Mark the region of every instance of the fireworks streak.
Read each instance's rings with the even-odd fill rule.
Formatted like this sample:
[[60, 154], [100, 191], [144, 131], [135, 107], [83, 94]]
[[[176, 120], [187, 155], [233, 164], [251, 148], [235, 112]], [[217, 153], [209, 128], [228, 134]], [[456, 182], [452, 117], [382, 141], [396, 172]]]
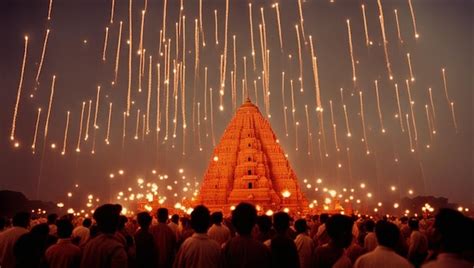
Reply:
[[146, 121], [146, 133], [148, 134], [150, 131], [150, 108], [151, 103], [152, 79], [152, 56], [149, 56], [148, 78], [148, 85], [147, 104], [147, 111], [146, 116], [147, 114]]
[[211, 87], [209, 90], [210, 100], [210, 112], [211, 126], [211, 130], [213, 146], [215, 146], [215, 141], [214, 124], [213, 106], [212, 91], [213, 91]]
[[417, 31], [416, 20], [414, 11], [411, 0], [408, 0], [408, 2], [410, 10], [413, 26], [415, 39], [418, 39], [419, 37], [419, 35]]
[[253, 60], [253, 70], [255, 71], [256, 68], [255, 53], [254, 37], [253, 28], [252, 10], [252, 5], [253, 4], [249, 3], [249, 12], [250, 30], [251, 48], [251, 53]]
[[166, 21], [167, 5], [167, 0], [164, 0], [163, 7], [163, 17], [162, 26], [163, 24], [162, 33], [162, 38], [163, 36], [162, 42], [166, 42]]
[[283, 51], [283, 42], [282, 38], [281, 23], [279, 7], [279, 5], [280, 4], [276, 3], [274, 5], [277, 17], [277, 23], [278, 27], [279, 39], [281, 51]]
[[407, 53], [406, 56], [407, 56], [407, 60], [409, 69], [410, 78], [411, 82], [414, 82], [415, 80], [415, 76], [414, 78], [412, 67], [410, 53]]
[[351, 56], [352, 74], [352, 79], [354, 82], [355, 83], [357, 78], [356, 77], [356, 70], [354, 58], [353, 52], [352, 37], [351, 27], [350, 24], [350, 20], [346, 20], [347, 26], [348, 37], [350, 56]]
[[53, 74], [51, 86], [51, 90], [48, 107], [47, 114], [44, 131], [44, 144], [46, 144], [46, 140], [48, 132], [49, 124], [50, 117], [51, 113], [53, 98], [54, 98], [55, 84], [56, 76], [54, 75]]
[[363, 140], [365, 144], [366, 149], [366, 153], [367, 155], [370, 154], [367, 137], [365, 123], [364, 109], [363, 100], [363, 95], [362, 91], [359, 91], [360, 103], [360, 114], [362, 123], [363, 131]]
[[346, 105], [344, 103], [343, 108], [345, 117], [346, 127], [347, 137], [351, 137], [352, 136], [350, 131], [349, 122], [348, 118]]
[[107, 46], [109, 31], [109, 27], [106, 27], [105, 30], [106, 30], [105, 33], [104, 43], [102, 56], [102, 60], [105, 61], [106, 61], [106, 54]]
[[122, 31], [123, 22], [121, 21], [120, 21], [118, 38], [117, 41], [117, 48], [115, 64], [115, 70], [114, 68], [115, 73], [114, 80], [114, 84], [118, 83], [117, 82], [118, 70], [119, 66], [120, 52], [121, 45]]
[[136, 120], [135, 136], [134, 137], [135, 140], [138, 140], [139, 123], [140, 121], [140, 109], [137, 109]]
[[398, 110], [398, 114], [395, 116], [399, 118], [400, 124], [400, 126], [403, 133], [404, 131], [403, 120], [403, 116], [401, 108], [399, 94], [398, 86], [395, 82], [395, 88], [397, 103]]
[[97, 129], [100, 127], [97, 124], [98, 110], [99, 112], [100, 95], [101, 88], [99, 85], [97, 88], [96, 102], [95, 107], [94, 124], [94, 128]]
[[27, 57], [28, 45], [28, 36], [25, 36], [25, 40], [24, 51], [23, 60], [21, 70], [20, 79], [18, 87], [17, 95], [15, 105], [12, 123], [10, 138], [11, 141], [15, 140], [15, 136], [16, 122], [18, 113], [19, 103], [21, 95], [25, 66]]
[[448, 102], [448, 106], [451, 103], [448, 92], [446, 77], [446, 75], [445, 68], [442, 68], [442, 75], [444, 90], [447, 102]]
[[381, 132], [384, 133], [386, 132], [385, 128], [384, 128], [382, 112], [380, 102], [379, 90], [378, 85], [378, 81], [376, 80], [374, 81], [376, 94], [377, 103], [377, 107], [379, 119], [380, 126], [381, 128]]
[[113, 24], [114, 19], [115, 5], [115, 0], [113, 0], [111, 1], [111, 5], [110, 20], [110, 24]]
[[49, 1], [48, 12], [47, 19], [48, 21], [51, 20], [51, 16], [53, 3], [53, 0], [51, 0]]
[[82, 106], [80, 119], [79, 128], [78, 139], [76, 148], [76, 152], [80, 152], [81, 139], [82, 133], [83, 123], [84, 111], [86, 103], [87, 102], [82, 102]]
[[140, 37], [139, 42], [139, 48], [138, 53], [140, 58], [139, 63], [138, 82], [138, 92], [141, 92], [142, 90], [142, 85], [143, 67], [145, 59], [144, 57], [145, 52], [143, 48], [143, 34], [145, 15], [145, 10], [142, 10], [141, 15]]
[[332, 126], [333, 130], [333, 134], [335, 145], [336, 151], [340, 152], [339, 144], [337, 138], [337, 127], [334, 120], [333, 104], [331, 99], [329, 102], [330, 103], [331, 121]]
[[408, 94], [409, 100], [410, 109], [412, 122], [413, 124], [414, 136], [414, 140], [417, 141], [418, 139], [417, 131], [416, 120], [414, 115], [414, 111], [413, 107], [414, 105], [414, 101], [412, 100], [411, 91], [408, 80], [405, 80]]
[[112, 105], [113, 105], [111, 101], [109, 104], [109, 110], [108, 117], [107, 128], [106, 137], [105, 141], [107, 145], [110, 143], [110, 129], [112, 113]]
[[287, 138], [288, 136], [288, 131], [287, 114], [287, 108], [285, 98], [285, 72], [282, 72], [282, 78], [281, 83], [282, 89], [281, 87], [282, 101], [283, 111], [284, 117], [285, 135]]
[[300, 19], [300, 23], [303, 37], [306, 41], [304, 27], [304, 22], [302, 6], [301, 0], [298, 0], [298, 7]]
[[398, 13], [397, 9], [394, 10], [396, 23], [397, 33], [398, 39], [401, 44], [403, 44], [403, 40], [401, 35], [401, 31], [400, 29]]
[[311, 144], [312, 134], [310, 130], [310, 125], [309, 116], [308, 107], [309, 106], [305, 105], [305, 114], [306, 118], [307, 134], [307, 154], [310, 155], [311, 155]]
[[386, 38], [385, 27], [383, 12], [381, 1], [382, 0], [377, 0], [379, 12], [379, 18], [383, 40], [384, 53], [385, 57], [387, 70], [389, 75], [389, 79], [392, 80], [393, 80], [393, 78], [391, 66], [388, 53], [388, 49], [387, 46], [388, 42]]
[[365, 38], [366, 42], [366, 46], [369, 47], [371, 44], [372, 43], [369, 38], [368, 29], [366, 14], [365, 9], [365, 5], [363, 4], [361, 5], [363, 18], [364, 26]]
[[451, 102], [450, 104], [452, 119], [454, 126], [456, 134], [457, 132], [458, 134], [458, 129], [455, 113], [454, 106], [454, 102]]
[[156, 92], [157, 90], [156, 97], [156, 124], [157, 140], [158, 140], [160, 129], [160, 122], [161, 116], [160, 111], [161, 113], [160, 106], [161, 88], [161, 78], [160, 65], [158, 62], [157, 67], [157, 87]]
[[217, 45], [219, 44], [218, 37], [218, 17], [217, 10], [214, 10], [214, 16], [215, 32], [215, 44]]
[[404, 116], [406, 117], [406, 121], [408, 132], [409, 137], [410, 151], [412, 152], [416, 151], [415, 150], [413, 146], [411, 130], [409, 119], [409, 115], [407, 114]]
[[432, 92], [432, 88], [430, 88], [428, 89], [430, 102], [431, 106], [431, 108], [433, 115], [434, 120], [436, 117], [435, 107], [434, 104]]
[[38, 108], [37, 116], [36, 120], [35, 127], [34, 135], [31, 148], [32, 148], [32, 153], [35, 154], [36, 145], [38, 129], [39, 125], [41, 112], [41, 108]]
[[309, 36], [310, 41], [311, 55], [312, 59], [313, 75], [315, 86], [316, 93], [315, 91], [316, 98], [316, 110], [318, 111], [322, 110], [321, 102], [320, 91], [319, 77], [318, 70], [317, 57], [316, 57], [313, 45], [312, 36]]
[[205, 37], [203, 26], [202, 6], [202, 0], [199, 0], [199, 17], [200, 29], [202, 41], [203, 48], [204, 47], [206, 46]]
[[92, 100], [89, 100], [88, 106], [88, 110], [86, 124], [86, 131], [85, 135], [84, 140], [87, 141], [89, 136], [89, 127], [91, 112]]
[[[132, 67], [132, 42], [133, 38], [132, 17], [132, 0], [129, 0], [129, 43], [128, 72], [128, 78], [127, 99], [127, 103], [126, 108], [127, 116], [129, 116], [130, 112], [131, 101], [131, 97]], [[165, 1], [165, 6], [166, 4], [166, 0]], [[162, 27], [165, 29], [165, 26]], [[166, 9], [164, 9], [165, 11], [166, 13]], [[165, 18], [164, 16], [164, 20], [165, 22]]]
[[38, 85], [39, 81], [39, 78], [41, 73], [42, 67], [44, 60], [44, 59], [46, 52], [47, 45], [49, 37], [50, 29], [47, 29], [46, 32], [43, 45], [41, 57], [37, 72], [35, 80]]
[[67, 111], [66, 123], [64, 132], [63, 145], [61, 154], [64, 155], [65, 155], [67, 143], [68, 132], [70, 117], [70, 111]]
[[300, 74], [298, 79], [299, 79], [301, 87], [300, 90], [301, 92], [305, 91], [303, 89], [303, 64], [302, 57], [301, 44], [299, 30], [298, 25], [295, 25], [295, 27], [297, 38], [298, 51], [299, 61], [299, 68]]

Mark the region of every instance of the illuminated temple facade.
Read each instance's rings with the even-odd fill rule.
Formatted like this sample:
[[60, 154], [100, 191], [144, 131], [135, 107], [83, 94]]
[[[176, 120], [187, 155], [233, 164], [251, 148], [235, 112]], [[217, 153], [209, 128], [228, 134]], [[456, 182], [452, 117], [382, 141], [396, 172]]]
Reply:
[[219, 143], [214, 149], [210, 163], [204, 176], [200, 191], [195, 204], [204, 204], [213, 211], [219, 210], [227, 212], [234, 206], [243, 201], [254, 204], [261, 211], [288, 209], [294, 212], [301, 212], [306, 210], [308, 203], [300, 189], [296, 175], [289, 163], [269, 123], [262, 115], [257, 107], [249, 99], [240, 107], [226, 129]]

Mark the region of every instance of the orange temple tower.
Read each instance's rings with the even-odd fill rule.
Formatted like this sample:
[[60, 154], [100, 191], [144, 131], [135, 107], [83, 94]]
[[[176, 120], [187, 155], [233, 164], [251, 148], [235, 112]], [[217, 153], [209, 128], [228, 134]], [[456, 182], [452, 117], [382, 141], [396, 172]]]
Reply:
[[302, 212], [307, 210], [309, 204], [300, 189], [295, 173], [291, 167], [269, 123], [262, 115], [257, 107], [248, 98], [245, 103], [240, 107], [226, 129], [219, 143], [212, 154], [210, 163], [204, 177], [199, 194], [194, 203], [206, 205], [212, 211], [220, 210], [228, 213], [232, 206], [244, 201], [254, 204], [261, 211], [275, 211], [287, 208], [292, 212]]

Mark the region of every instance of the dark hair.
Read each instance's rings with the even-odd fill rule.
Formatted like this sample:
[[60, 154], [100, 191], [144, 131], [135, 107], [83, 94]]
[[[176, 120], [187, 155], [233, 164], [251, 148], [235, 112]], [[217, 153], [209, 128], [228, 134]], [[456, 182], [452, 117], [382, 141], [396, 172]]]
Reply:
[[257, 220], [257, 224], [259, 228], [260, 232], [265, 234], [269, 232], [271, 229], [272, 224], [272, 220], [270, 216], [264, 215], [260, 215], [262, 216], [258, 216]]
[[206, 233], [209, 227], [210, 221], [210, 213], [208, 208], [203, 205], [197, 205], [193, 210], [191, 214], [191, 224], [192, 230], [193, 228], [196, 233]]
[[57, 234], [59, 238], [70, 238], [73, 230], [73, 225], [69, 220], [65, 219], [60, 219], [59, 221], [58, 219], [56, 223], [57, 227]]
[[256, 222], [257, 217], [257, 213], [256, 209], [253, 205], [248, 203], [243, 202], [238, 204], [232, 213], [232, 224], [240, 235], [249, 235], [251, 232]]
[[213, 212], [211, 215], [211, 222], [214, 224], [219, 225], [221, 224], [223, 220], [223, 216], [222, 212], [218, 211], [217, 212]]
[[97, 223], [98, 227], [98, 228], [101, 232], [109, 234], [113, 234], [117, 229], [119, 221], [120, 215], [120, 210], [119, 206], [111, 204], [104, 204], [95, 210], [93, 216]]
[[171, 221], [175, 223], [176, 224], [180, 223], [179, 222], [179, 215], [177, 214], [173, 214], [171, 218]]
[[465, 249], [472, 247], [473, 227], [474, 225], [472, 220], [464, 216], [461, 212], [452, 209], [442, 208], [435, 217], [435, 221], [434, 225], [435, 231], [440, 237], [440, 241], [441, 247], [443, 251], [453, 253], [457, 253], [461, 252]]
[[160, 208], [157, 210], [157, 214], [158, 222], [162, 223], [166, 223], [166, 222], [168, 219], [168, 209], [166, 208]]
[[15, 214], [12, 221], [13, 226], [23, 227], [26, 228], [29, 226], [30, 222], [30, 213], [26, 212], [20, 212], [16, 214]]
[[85, 218], [82, 223], [83, 226], [87, 228], [89, 228], [92, 224], [92, 222], [90, 218]]
[[290, 218], [288, 214], [284, 212], [278, 212], [273, 215], [273, 224], [275, 231], [281, 234], [286, 232], [288, 230], [289, 226]]
[[55, 224], [57, 219], [58, 219], [58, 215], [54, 213], [53, 214], [49, 214], [47, 218], [48, 225], [49, 224]]
[[408, 222], [408, 227], [409, 225], [410, 229], [417, 230], [419, 229], [419, 222], [417, 218], [413, 217], [411, 218], [410, 218]]
[[147, 229], [150, 225], [152, 221], [152, 218], [148, 212], [141, 212], [137, 214], [137, 221], [141, 228], [143, 229]]
[[319, 218], [319, 219], [322, 224], [326, 223], [329, 218], [329, 214], [325, 213], [322, 213]]
[[352, 231], [353, 223], [352, 219], [348, 216], [339, 214], [336, 214], [329, 218], [326, 223], [326, 229], [329, 236], [333, 242], [337, 247], [343, 248], [347, 248], [351, 244], [352, 240]]
[[392, 249], [395, 249], [397, 245], [400, 238], [400, 232], [398, 228], [395, 224], [392, 223], [387, 221], [380, 220], [376, 223], [375, 228], [375, 232], [377, 239], [378, 244]]
[[375, 227], [375, 222], [371, 219], [369, 219], [364, 222], [365, 230], [369, 232], [373, 232]]
[[119, 220], [118, 229], [120, 230], [124, 228], [125, 228], [125, 224], [128, 222], [128, 218], [126, 216], [122, 215], [120, 215]]
[[33, 227], [30, 232], [31, 235], [38, 237], [42, 237], [46, 238], [48, 236], [49, 232], [49, 227], [47, 223], [42, 223], [34, 226]]
[[298, 234], [306, 232], [308, 227], [305, 219], [299, 219], [295, 221], [294, 225], [295, 229]]

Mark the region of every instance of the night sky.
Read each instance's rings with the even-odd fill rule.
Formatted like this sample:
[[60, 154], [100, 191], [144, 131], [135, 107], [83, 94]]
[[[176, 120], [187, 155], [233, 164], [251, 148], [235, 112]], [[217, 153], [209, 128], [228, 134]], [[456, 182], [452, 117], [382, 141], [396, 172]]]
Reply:
[[[389, 80], [384, 53], [377, 1], [315, 0], [302, 1], [305, 36], [301, 31], [297, 0], [279, 1], [283, 47], [281, 51], [274, 1], [252, 1], [256, 70], [252, 61], [248, 1], [229, 0], [227, 68], [223, 111], [219, 111], [220, 56], [224, 50], [225, 20], [225, 0], [203, 0], [203, 29], [206, 45], [202, 46], [202, 36], [199, 32], [199, 64], [195, 77], [195, 19], [199, 18], [199, 1], [184, 0], [186, 47], [185, 112], [187, 126], [183, 150], [182, 88], [178, 88], [177, 132], [174, 139], [173, 61], [176, 57], [175, 23], [179, 20], [180, 0], [168, 0], [165, 37], [171, 39], [171, 62], [169, 116], [169, 139], [164, 141], [165, 117], [164, 57], [159, 55], [159, 39], [163, 16], [163, 0], [149, 0], [144, 24], [143, 47], [146, 51], [141, 94], [138, 90], [140, 23], [144, 0], [133, 0], [133, 20], [131, 108], [126, 124], [126, 137], [122, 144], [123, 115], [127, 102], [129, 17], [128, 0], [115, 0], [114, 21], [110, 24], [111, 0], [53, 0], [50, 21], [47, 21], [49, 0], [3, 0], [0, 4], [0, 169], [0, 188], [24, 192], [28, 197], [56, 201], [65, 199], [67, 192], [75, 190], [80, 197], [90, 193], [105, 199], [115, 192], [136, 184], [136, 176], [142, 176], [164, 188], [179, 176], [179, 185], [192, 180], [200, 181], [212, 156], [212, 145], [210, 116], [204, 121], [204, 91], [207, 90], [207, 112], [210, 113], [209, 88], [213, 88], [214, 127], [217, 143], [232, 115], [231, 72], [233, 68], [233, 34], [236, 38], [237, 71], [236, 92], [237, 106], [241, 103], [242, 81], [244, 77], [243, 56], [247, 58], [247, 82], [250, 99], [256, 102], [253, 81], [257, 84], [259, 108], [265, 116], [261, 76], [262, 68], [259, 26], [262, 22], [260, 8], [264, 8], [267, 46], [269, 57], [270, 122], [309, 199], [320, 197], [314, 190], [316, 178], [322, 178], [326, 187], [340, 189], [366, 183], [376, 200], [384, 201], [408, 195], [408, 189], [414, 190], [414, 195], [444, 196], [457, 203], [472, 204], [474, 191], [472, 145], [473, 4], [468, 0], [412, 0], [419, 36], [416, 40], [408, 0], [382, 0], [388, 51], [394, 79]], [[149, 54], [153, 56], [150, 116], [150, 133], [142, 140], [142, 121], [135, 141], [137, 108], [145, 115], [147, 108]], [[317, 59], [324, 122], [322, 134], [316, 110], [315, 88], [309, 40], [311, 34]], [[22, 63], [25, 35], [28, 35], [28, 51], [15, 131], [15, 141], [9, 140]], [[405, 79], [410, 79], [406, 53], [410, 53], [414, 81], [410, 82], [417, 136], [415, 140]], [[156, 136], [157, 62], [161, 67], [161, 123], [158, 141]], [[300, 28], [304, 92], [300, 92], [298, 51], [295, 23]], [[346, 19], [350, 19], [357, 81], [353, 82]], [[47, 138], [44, 144], [44, 131], [53, 74], [56, 80]], [[117, 83], [113, 86], [119, 24], [122, 20], [123, 26]], [[365, 125], [370, 155], [366, 154], [360, 111], [359, 91], [363, 93]], [[51, 30], [38, 85], [35, 81], [47, 28]], [[94, 137], [93, 119], [98, 84], [101, 90], [95, 137], [95, 154], [91, 154]], [[285, 72], [285, 103], [287, 107], [288, 137], [285, 132], [281, 85], [281, 71]], [[454, 103], [457, 133], [453, 123], [452, 111], [443, 89], [442, 67], [445, 71], [450, 101]], [[86, 101], [80, 154], [76, 152], [82, 103]], [[38, 107], [42, 107], [35, 154], [31, 150]], [[61, 156], [67, 111], [71, 111], [66, 154]], [[394, 83], [398, 84], [405, 132], [401, 132]], [[290, 79], [294, 82], [295, 117], [299, 124], [297, 128], [297, 144], [291, 104]], [[374, 82], [378, 81], [381, 109], [385, 133], [381, 131]], [[113, 103], [109, 146], [105, 143], [109, 102]], [[366, 46], [361, 4], [365, 5], [369, 38], [373, 45]], [[352, 137], [348, 139], [340, 88], [342, 88]], [[339, 151], [336, 150], [329, 103], [332, 99]], [[84, 140], [89, 99], [92, 103], [88, 141]], [[431, 137], [424, 105], [429, 105], [429, 112], [436, 134]], [[311, 139], [309, 148], [304, 105], [308, 105]], [[102, 61], [105, 27], [109, 27], [106, 60]], [[409, 114], [413, 147], [416, 152], [411, 152], [405, 114]], [[398, 11], [402, 43], [397, 36], [394, 9]], [[158, 180], [151, 170], [170, 175], [169, 182]], [[214, 9], [218, 14], [218, 46], [215, 42]], [[197, 122], [197, 101], [200, 105], [200, 151]], [[182, 36], [181, 32], [177, 62], [182, 62]], [[204, 67], [208, 67], [208, 89], [204, 88]], [[122, 168], [126, 174], [110, 179], [108, 174], [117, 172]], [[435, 116], [429, 99], [428, 88], [432, 88]], [[178, 185], [177, 190], [161, 192], [166, 195], [183, 192]], [[397, 193], [391, 193], [390, 185], [397, 186]], [[184, 168], [185, 180], [177, 172]], [[307, 190], [304, 178], [313, 185]], [[193, 105], [196, 111], [193, 125]]]

